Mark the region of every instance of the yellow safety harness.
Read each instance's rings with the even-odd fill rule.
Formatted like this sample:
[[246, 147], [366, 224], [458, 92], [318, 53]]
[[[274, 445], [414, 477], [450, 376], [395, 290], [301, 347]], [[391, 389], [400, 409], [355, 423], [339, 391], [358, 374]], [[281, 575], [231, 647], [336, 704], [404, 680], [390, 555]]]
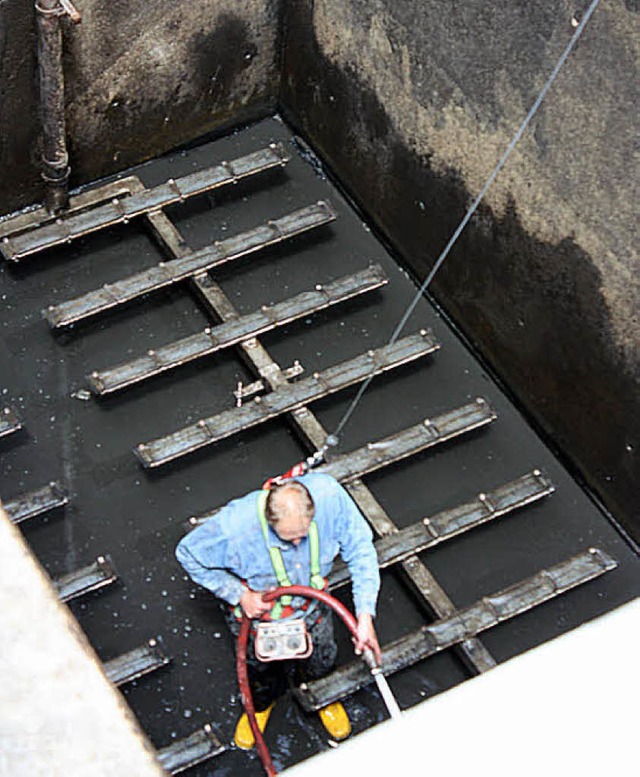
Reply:
[[[280, 587], [287, 587], [291, 585], [284, 563], [280, 549], [269, 545], [268, 524], [265, 511], [269, 490], [264, 489], [259, 492], [257, 503], [257, 512], [276, 578]], [[308, 533], [310, 560], [310, 587], [321, 591], [325, 586], [325, 581], [320, 572], [320, 555], [318, 527], [313, 519], [310, 524]], [[270, 612], [271, 620], [278, 620], [281, 616], [285, 607], [290, 608], [292, 599], [289, 594], [278, 598]]]

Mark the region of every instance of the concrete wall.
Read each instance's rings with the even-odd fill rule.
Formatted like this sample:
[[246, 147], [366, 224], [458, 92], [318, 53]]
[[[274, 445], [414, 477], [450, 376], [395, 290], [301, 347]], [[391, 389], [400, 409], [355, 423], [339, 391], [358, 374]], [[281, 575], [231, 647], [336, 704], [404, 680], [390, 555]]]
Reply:
[[[432, 287], [439, 300], [559, 448], [566, 452], [617, 519], [640, 538], [638, 493], [640, 441], [640, 276], [635, 244], [633, 139], [638, 76], [638, 2], [611, 0], [600, 5], [536, 119]], [[451, 2], [447, 0], [308, 0], [288, 5], [282, 95], [288, 116], [313, 143], [417, 275], [423, 277], [493, 168], [559, 57], [588, 3], [543, 0], [521, 3], [511, 0]]]
[[165, 773], [156, 759], [154, 751], [119, 692], [105, 678], [97, 657], [66, 606], [60, 603], [47, 577], [16, 528], [12, 526], [0, 502], [0, 663], [3, 673], [2, 704], [0, 708], [0, 774], [22, 777], [77, 775], [135, 775], [139, 777], [159, 777]]
[[[85, 0], [77, 5], [84, 19], [78, 27], [64, 21], [64, 59], [69, 147], [72, 169], [72, 186], [112, 173], [208, 133], [273, 110], [278, 88], [279, 0], [196, 0], [188, 4], [163, 0]], [[37, 155], [38, 122], [34, 3], [17, 0], [0, 0], [0, 215], [42, 198]]]

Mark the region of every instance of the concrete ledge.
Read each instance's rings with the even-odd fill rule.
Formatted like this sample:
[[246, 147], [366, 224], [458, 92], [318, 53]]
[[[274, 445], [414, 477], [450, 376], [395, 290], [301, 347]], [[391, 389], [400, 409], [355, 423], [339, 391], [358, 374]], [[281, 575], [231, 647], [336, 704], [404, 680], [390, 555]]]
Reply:
[[640, 677], [637, 671], [637, 639], [640, 599], [632, 602], [431, 699], [405, 712], [400, 722], [387, 721], [340, 745], [337, 751], [326, 752], [287, 771], [293, 777], [312, 777], [329, 774], [349, 774], [388, 775], [398, 771], [398, 764], [424, 764], [426, 774], [489, 775], [496, 777], [577, 774], [588, 777], [606, 774], [626, 774], [637, 759], [637, 716], [634, 706], [640, 693]]
[[0, 503], [0, 664], [3, 676], [2, 703], [0, 710], [0, 773], [14, 777], [29, 776], [134, 774], [138, 777], [164, 774], [155, 757], [155, 751], [140, 729], [125, 702], [104, 676], [98, 658], [66, 607], [60, 604], [46, 576], [15, 527], [11, 525]]

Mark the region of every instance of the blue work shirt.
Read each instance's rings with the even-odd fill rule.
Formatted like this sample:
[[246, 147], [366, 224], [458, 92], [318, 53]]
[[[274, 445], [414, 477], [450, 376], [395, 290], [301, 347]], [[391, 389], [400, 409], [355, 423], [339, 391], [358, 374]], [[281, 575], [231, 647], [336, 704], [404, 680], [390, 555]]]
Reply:
[[[259, 491], [254, 491], [230, 502], [214, 517], [185, 536], [176, 548], [176, 557], [192, 579], [231, 605], [237, 605], [247, 586], [254, 591], [264, 591], [278, 586], [257, 512]], [[296, 479], [308, 489], [315, 506], [314, 520], [318, 526], [321, 574], [326, 579], [338, 552], [347, 565], [352, 579], [354, 603], [357, 615], [364, 613], [375, 615], [380, 578], [376, 553], [373, 544], [371, 530], [355, 504], [340, 484], [331, 476], [320, 473], [309, 473]], [[307, 536], [298, 545], [282, 540], [270, 526], [268, 532], [269, 544], [280, 549], [287, 574], [293, 585], [310, 585], [310, 560], [309, 541]], [[293, 603], [298, 608], [303, 600], [296, 598]]]

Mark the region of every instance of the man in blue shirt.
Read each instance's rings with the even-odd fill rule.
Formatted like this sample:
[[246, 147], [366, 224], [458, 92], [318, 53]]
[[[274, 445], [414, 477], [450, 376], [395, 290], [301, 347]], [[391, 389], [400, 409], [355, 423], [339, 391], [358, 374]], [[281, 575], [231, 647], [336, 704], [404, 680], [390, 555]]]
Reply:
[[[339, 553], [350, 571], [358, 628], [358, 639], [354, 641], [357, 654], [369, 647], [379, 663], [380, 650], [373, 623], [380, 580], [377, 558], [370, 528], [354, 503], [339, 483], [328, 474], [310, 473], [287, 481], [266, 492], [255, 491], [230, 502], [213, 518], [183, 538], [176, 550], [178, 560], [193, 580], [208, 589], [227, 604], [227, 622], [233, 634], [238, 634], [240, 611], [255, 621], [268, 619], [274, 603], [262, 601], [262, 593], [278, 586], [283, 573], [274, 567], [280, 563], [290, 584], [308, 586], [317, 582], [317, 571], [326, 579]], [[262, 663], [256, 659], [252, 637], [248, 652], [248, 671], [260, 729], [264, 730], [275, 699], [286, 689], [286, 664], [295, 663], [307, 680], [317, 679], [332, 670], [337, 654], [331, 612], [325, 604], [309, 606], [305, 599], [295, 597], [290, 607], [304, 619], [315, 646], [311, 657], [290, 662]], [[350, 734], [350, 724], [341, 703], [335, 703], [320, 711], [321, 720], [333, 738], [342, 739]], [[244, 714], [236, 727], [235, 741], [241, 747], [249, 749], [255, 742]]]

